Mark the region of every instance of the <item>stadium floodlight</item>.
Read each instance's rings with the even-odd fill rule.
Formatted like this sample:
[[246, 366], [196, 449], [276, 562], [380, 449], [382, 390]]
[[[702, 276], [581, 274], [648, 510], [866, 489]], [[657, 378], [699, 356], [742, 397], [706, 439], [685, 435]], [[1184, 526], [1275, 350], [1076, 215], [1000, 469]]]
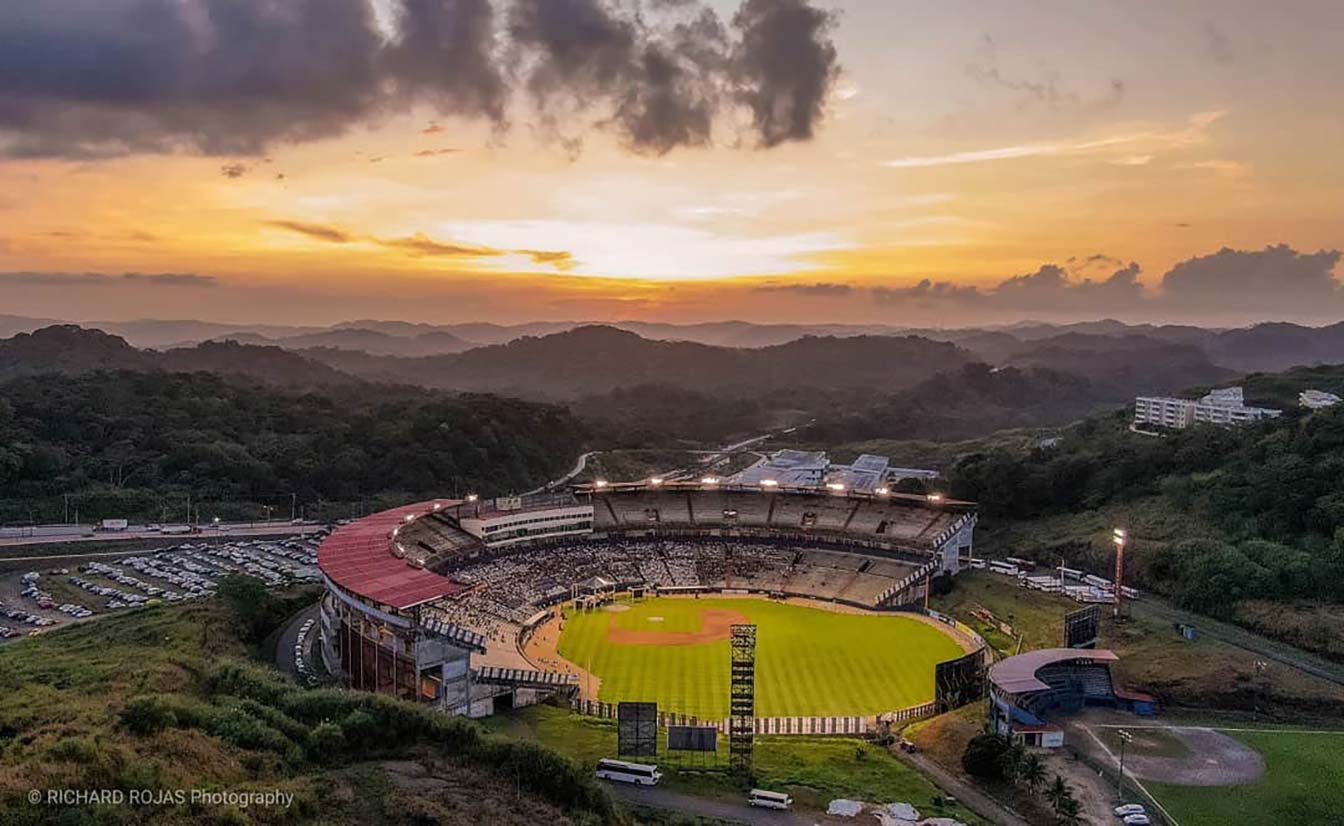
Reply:
[[885, 486], [875, 488], [875, 494], [881, 496], [885, 496], [890, 494], [890, 489]]
[[649, 484], [653, 486], [658, 486], [663, 484], [664, 480], [660, 477], [653, 477], [649, 479]]
[[441, 509], [442, 505], [438, 502], [433, 503], [433, 510], [437, 511]]
[[779, 481], [772, 479], [762, 479], [759, 483], [760, 486], [766, 488], [777, 488], [779, 485]]
[[466, 496], [466, 502], [477, 502], [478, 498], [477, 494], [471, 493]]
[[841, 483], [836, 482], [826, 483], [826, 488], [832, 491], [837, 492], [843, 492], [845, 489], [845, 485]]
[[700, 480], [702, 484], [707, 485], [717, 485], [719, 482], [719, 478], [712, 476], [706, 476]]
[[408, 514], [404, 516], [404, 520], [405, 522], [409, 522], [413, 521], [414, 517], [414, 515], [412, 514]]
[[927, 501], [932, 502], [941, 502], [944, 498], [941, 493], [931, 493], [926, 496]]
[[609, 486], [608, 480], [598, 479], [594, 481], [593, 485], [595, 489], [603, 489]]
[[1127, 538], [1127, 534], [1125, 530], [1120, 528], [1114, 528], [1112, 540], [1117, 545], [1124, 545]]

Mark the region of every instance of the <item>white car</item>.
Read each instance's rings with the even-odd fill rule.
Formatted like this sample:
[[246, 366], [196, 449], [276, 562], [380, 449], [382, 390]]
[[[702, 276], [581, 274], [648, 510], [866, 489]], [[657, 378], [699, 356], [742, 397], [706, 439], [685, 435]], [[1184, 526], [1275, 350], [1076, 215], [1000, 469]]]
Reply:
[[1147, 813], [1143, 805], [1131, 803], [1119, 806], [1114, 809], [1114, 814], [1118, 817], [1122, 818], [1133, 815], [1142, 815]]
[[1142, 813], [1137, 813], [1123, 817], [1122, 822], [1128, 826], [1150, 826], [1151, 822], [1148, 816]]

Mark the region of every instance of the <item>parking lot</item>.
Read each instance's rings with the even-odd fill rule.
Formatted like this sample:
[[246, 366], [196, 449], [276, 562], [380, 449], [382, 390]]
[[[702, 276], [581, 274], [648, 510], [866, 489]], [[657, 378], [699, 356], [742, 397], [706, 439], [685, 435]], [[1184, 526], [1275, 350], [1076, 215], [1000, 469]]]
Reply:
[[58, 567], [36, 567], [31, 570], [0, 574], [0, 642], [21, 638], [69, 623], [154, 604], [182, 602], [213, 595], [222, 579], [234, 573], [257, 577], [269, 587], [282, 587], [298, 582], [320, 582], [316, 558], [317, 548], [326, 531], [318, 531], [304, 535], [279, 539], [243, 539], [209, 543], [198, 539], [160, 549], [114, 557], [101, 556], [74, 563], [66, 560]]

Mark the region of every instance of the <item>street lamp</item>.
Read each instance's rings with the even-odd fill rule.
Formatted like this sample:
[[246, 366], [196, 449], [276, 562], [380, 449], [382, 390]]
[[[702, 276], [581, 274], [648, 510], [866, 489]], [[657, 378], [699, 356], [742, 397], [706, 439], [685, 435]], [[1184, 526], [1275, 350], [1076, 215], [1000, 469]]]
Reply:
[[1123, 788], [1124, 768], [1125, 746], [1133, 740], [1132, 734], [1123, 728], [1117, 731], [1120, 742], [1119, 772], [1117, 779], [1117, 796], [1123, 803]]

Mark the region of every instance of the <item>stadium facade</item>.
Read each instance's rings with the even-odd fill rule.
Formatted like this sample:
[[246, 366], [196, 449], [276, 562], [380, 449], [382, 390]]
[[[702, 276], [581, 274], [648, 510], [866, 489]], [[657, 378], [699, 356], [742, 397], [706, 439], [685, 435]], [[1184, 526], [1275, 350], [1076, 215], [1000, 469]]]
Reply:
[[1144, 716], [1154, 713], [1157, 701], [1150, 695], [1115, 686], [1109, 666], [1119, 658], [1112, 651], [1102, 649], [1054, 648], [1033, 651], [1001, 660], [989, 668], [990, 728], [996, 733], [1019, 740], [1027, 745], [1051, 748], [1064, 745], [1064, 731], [1055, 721], [1058, 716], [1076, 712], [1088, 707], [1100, 707], [1126, 710]]
[[346, 685], [431, 705], [449, 713], [482, 716], [577, 687], [576, 676], [535, 665], [522, 654], [528, 637], [564, 602], [618, 590], [670, 593], [733, 591], [834, 600], [872, 609], [895, 609], [920, 602], [935, 575], [956, 573], [972, 555], [975, 505], [939, 497], [826, 488], [726, 484], [711, 480], [583, 485], [563, 494], [422, 502], [378, 513], [332, 531], [318, 551], [326, 589], [320, 612], [320, 646], [326, 670]]

